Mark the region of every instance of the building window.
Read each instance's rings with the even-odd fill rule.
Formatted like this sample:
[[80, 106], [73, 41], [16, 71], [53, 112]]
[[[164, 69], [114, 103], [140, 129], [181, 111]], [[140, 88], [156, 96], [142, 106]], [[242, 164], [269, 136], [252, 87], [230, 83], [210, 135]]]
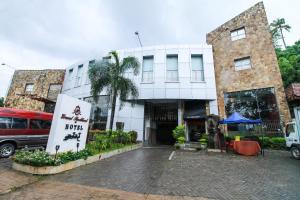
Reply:
[[[280, 117], [277, 104], [275, 93], [275, 88], [261, 88], [263, 89], [258, 89], [225, 93], [224, 97], [226, 116], [228, 117], [235, 112], [239, 112], [243, 116], [252, 119], [261, 119], [266, 131], [270, 133], [277, 133], [278, 129], [280, 129]], [[241, 126], [231, 125], [227, 127], [229, 131], [245, 131], [245, 127]]]
[[56, 101], [58, 95], [61, 91], [62, 85], [60, 84], [50, 84], [47, 97], [49, 100]]
[[246, 58], [235, 59], [234, 61], [235, 69], [236, 71], [243, 70], [251, 68], [251, 62], [250, 57], [244, 57]]
[[102, 60], [104, 62], [110, 63], [111, 61], [111, 56], [105, 56], [107, 57], [103, 57]]
[[27, 83], [25, 87], [25, 93], [28, 94], [32, 94], [33, 93], [33, 89], [34, 85], [33, 83]]
[[192, 72], [191, 77], [192, 81], [204, 81], [204, 73], [203, 60], [203, 56], [201, 55], [191, 55], [191, 64]]
[[75, 83], [75, 87], [79, 87], [81, 84], [82, 79], [83, 65], [79, 65], [77, 70], [77, 74]]
[[95, 64], [95, 60], [90, 60], [89, 62], [89, 66]]
[[107, 121], [108, 111], [109, 100], [110, 100], [109, 96], [104, 96], [100, 95], [102, 96], [98, 96], [97, 101], [92, 97], [87, 97], [82, 99], [85, 101], [91, 103], [91, 108], [89, 124], [90, 122], [90, 128], [92, 129], [105, 130]]
[[[90, 60], [88, 64], [89, 66], [90, 68], [90, 66], [95, 64], [97, 62], [94, 60]], [[86, 84], [90, 84], [90, 80], [87, 72], [86, 80]]]
[[231, 31], [230, 35], [231, 33], [231, 40], [233, 41], [241, 39], [246, 37], [245, 32], [245, 28], [244, 27]]
[[71, 81], [73, 77], [72, 78], [73, 74], [73, 69], [69, 69], [68, 74], [68, 80]]
[[178, 81], [178, 55], [167, 55], [166, 70], [167, 68], [166, 75], [166, 79], [167, 81], [176, 82]]
[[142, 68], [143, 66], [142, 77], [142, 82], [149, 82], [147, 83], [153, 82], [153, 69], [154, 57], [152, 56], [144, 56], [143, 59], [143, 64]]

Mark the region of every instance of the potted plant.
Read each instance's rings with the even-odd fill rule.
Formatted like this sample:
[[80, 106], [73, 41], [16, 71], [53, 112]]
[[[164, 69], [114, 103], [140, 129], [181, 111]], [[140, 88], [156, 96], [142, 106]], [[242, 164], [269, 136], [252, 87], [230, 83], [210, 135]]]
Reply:
[[207, 139], [206, 138], [202, 138], [199, 140], [201, 149], [206, 149], [207, 147]]
[[185, 126], [183, 125], [178, 125], [173, 131], [173, 136], [177, 143], [175, 144], [175, 148], [179, 148], [183, 149], [185, 146], [186, 139], [185, 138]]

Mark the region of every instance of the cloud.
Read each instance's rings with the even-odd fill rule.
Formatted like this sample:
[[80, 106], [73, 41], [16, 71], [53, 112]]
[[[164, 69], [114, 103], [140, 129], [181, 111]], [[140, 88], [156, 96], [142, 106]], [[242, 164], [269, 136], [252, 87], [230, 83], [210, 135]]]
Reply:
[[[73, 63], [94, 56], [98, 56], [108, 51], [117, 49], [137, 47], [139, 44], [134, 32], [139, 31], [143, 45], [178, 44], [194, 44], [205, 43], [206, 34], [217, 27], [258, 2], [258, 0], [187, 0], [71, 0], [11, 0], [0, 2], [0, 61], [22, 69], [37, 68], [64, 68]], [[265, 5], [270, 23], [274, 18], [283, 17], [292, 27], [292, 31], [285, 34], [288, 45], [299, 39], [300, 30], [298, 12], [300, 1], [296, 0], [290, 0], [288, 4], [278, 0], [264, 0]], [[0, 69], [0, 82], [7, 85], [10, 76], [3, 74], [5, 69]], [[0, 87], [0, 96], [5, 95]]]

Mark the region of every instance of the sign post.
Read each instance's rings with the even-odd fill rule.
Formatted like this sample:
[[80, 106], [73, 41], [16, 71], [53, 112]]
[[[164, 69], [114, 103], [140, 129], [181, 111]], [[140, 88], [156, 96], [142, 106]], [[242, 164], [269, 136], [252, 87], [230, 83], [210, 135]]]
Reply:
[[46, 151], [51, 154], [55, 154], [58, 152], [62, 152], [71, 151], [76, 152], [81, 150], [85, 148], [86, 140], [88, 131], [91, 106], [91, 104], [77, 99], [64, 94], [59, 94], [56, 105], [49, 136]]

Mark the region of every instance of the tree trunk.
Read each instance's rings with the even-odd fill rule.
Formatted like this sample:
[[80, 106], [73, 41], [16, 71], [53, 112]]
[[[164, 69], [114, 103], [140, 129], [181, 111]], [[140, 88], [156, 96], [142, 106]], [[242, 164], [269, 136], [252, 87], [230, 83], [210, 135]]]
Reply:
[[280, 30], [282, 39], [285, 49], [286, 49], [286, 45], [283, 34], [282, 29], [280, 26]]
[[112, 100], [111, 114], [110, 121], [109, 129], [111, 130], [113, 129], [113, 125], [115, 112], [116, 100], [117, 94], [114, 90]]

